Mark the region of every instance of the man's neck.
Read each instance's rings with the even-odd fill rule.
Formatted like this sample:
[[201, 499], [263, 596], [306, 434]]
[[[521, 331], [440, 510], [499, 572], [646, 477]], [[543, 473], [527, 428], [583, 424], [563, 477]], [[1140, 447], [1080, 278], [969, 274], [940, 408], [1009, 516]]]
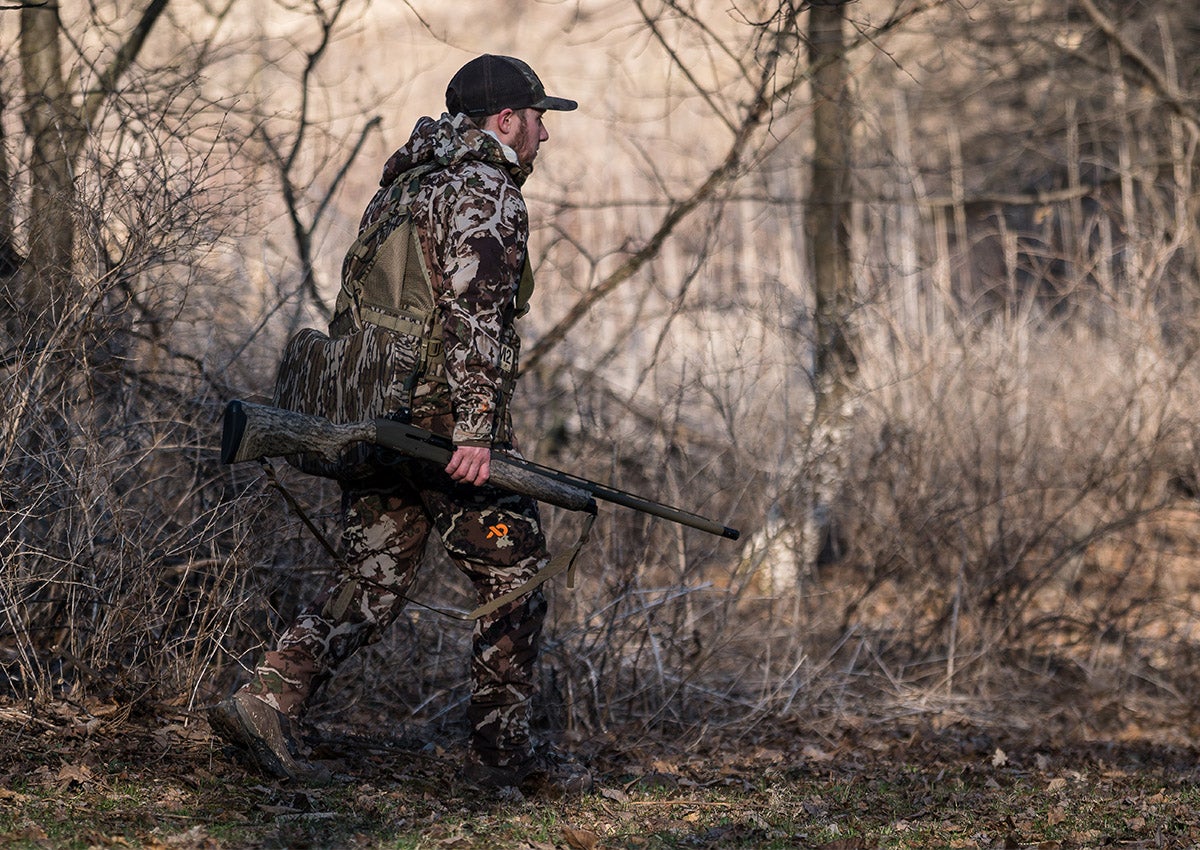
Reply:
[[493, 131], [489, 129], [483, 129], [482, 132], [486, 133], [495, 139], [500, 146], [506, 158], [516, 166], [521, 164], [515, 150], [500, 139], [498, 135]]

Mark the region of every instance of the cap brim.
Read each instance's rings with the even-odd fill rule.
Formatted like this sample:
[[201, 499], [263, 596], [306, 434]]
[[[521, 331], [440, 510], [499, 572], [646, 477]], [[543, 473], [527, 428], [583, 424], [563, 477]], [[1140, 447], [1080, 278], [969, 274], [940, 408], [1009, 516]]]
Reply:
[[532, 105], [532, 108], [544, 110], [571, 111], [578, 108], [578, 103], [572, 100], [556, 97], [546, 96], [536, 103]]

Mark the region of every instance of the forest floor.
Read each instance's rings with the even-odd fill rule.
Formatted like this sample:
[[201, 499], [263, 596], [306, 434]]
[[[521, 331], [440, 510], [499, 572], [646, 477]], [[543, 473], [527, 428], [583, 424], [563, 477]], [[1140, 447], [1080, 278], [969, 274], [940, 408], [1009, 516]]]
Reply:
[[577, 798], [481, 794], [455, 777], [459, 752], [385, 734], [320, 732], [313, 751], [338, 777], [333, 785], [320, 788], [289, 787], [251, 775], [228, 758], [202, 718], [163, 710], [136, 717], [113, 706], [61, 703], [32, 713], [27, 706], [0, 702], [0, 847], [29, 848], [455, 848], [602, 850], [606, 848], [965, 848], [1200, 847], [1200, 762], [1192, 748], [1140, 740], [1053, 745], [1026, 734], [1009, 736], [953, 723], [827, 723], [825, 731], [756, 728], [752, 742], [746, 735], [708, 734], [699, 744], [621, 745], [622, 735], [579, 746], [598, 778], [596, 792]]

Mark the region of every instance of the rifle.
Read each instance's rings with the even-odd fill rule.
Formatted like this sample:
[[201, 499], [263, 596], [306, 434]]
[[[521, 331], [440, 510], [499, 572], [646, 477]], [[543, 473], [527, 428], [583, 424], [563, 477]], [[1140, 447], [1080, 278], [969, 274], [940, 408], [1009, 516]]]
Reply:
[[[229, 401], [224, 412], [221, 459], [224, 464], [313, 452], [332, 462], [353, 442], [367, 442], [444, 466], [448, 463], [455, 447], [449, 439], [404, 422], [381, 418], [340, 424], [321, 417], [239, 400]], [[733, 540], [739, 539], [739, 531], [683, 510], [650, 500], [505, 453], [493, 451], [489, 483], [564, 508], [595, 513], [597, 498]]]

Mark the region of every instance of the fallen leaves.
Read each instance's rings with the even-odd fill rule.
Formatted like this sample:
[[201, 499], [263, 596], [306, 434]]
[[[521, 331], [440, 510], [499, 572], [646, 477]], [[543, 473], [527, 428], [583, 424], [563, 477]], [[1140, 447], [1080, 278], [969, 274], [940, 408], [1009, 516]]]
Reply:
[[617, 788], [601, 787], [599, 791], [600, 795], [604, 798], [622, 804], [628, 804], [632, 799], [629, 794], [622, 790]]
[[596, 850], [599, 839], [598, 835], [593, 831], [586, 829], [579, 829], [564, 825], [562, 829], [563, 836], [569, 846], [575, 850]]
[[92, 771], [86, 764], [64, 764], [55, 777], [56, 784], [60, 789], [67, 790], [78, 787], [85, 787], [95, 783], [96, 779]]
[[32, 799], [29, 795], [23, 794], [6, 788], [0, 787], [0, 801], [7, 801], [15, 803], [25, 803]]

